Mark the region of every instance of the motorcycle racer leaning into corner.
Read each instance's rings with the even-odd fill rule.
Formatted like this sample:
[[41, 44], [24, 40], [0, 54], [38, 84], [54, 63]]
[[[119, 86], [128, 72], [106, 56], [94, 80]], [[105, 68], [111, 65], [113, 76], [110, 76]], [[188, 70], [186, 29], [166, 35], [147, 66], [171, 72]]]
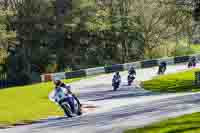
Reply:
[[[60, 80], [61, 79], [56, 78], [52, 80], [54, 81], [53, 82], [55, 86], [55, 93], [59, 93], [60, 92], [65, 93], [65, 95], [70, 94], [72, 95], [74, 99], [75, 99], [80, 106], [81, 108], [81, 104], [77, 97], [73, 94], [71, 90], [71, 86], [69, 85], [67, 85]], [[74, 108], [74, 105], [69, 101], [69, 104], [73, 111]], [[63, 108], [61, 104], [57, 101], [55, 101], [59, 103], [57, 104], [59, 104], [61, 108]]]

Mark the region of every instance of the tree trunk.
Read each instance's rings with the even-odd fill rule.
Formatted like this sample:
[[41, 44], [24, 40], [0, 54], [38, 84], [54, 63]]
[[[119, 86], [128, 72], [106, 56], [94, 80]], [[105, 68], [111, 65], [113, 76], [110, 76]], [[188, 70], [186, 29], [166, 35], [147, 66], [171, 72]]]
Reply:
[[122, 57], [123, 55], [122, 59], [122, 63], [126, 63], [127, 61], [128, 53], [128, 49], [126, 43], [127, 45], [126, 40], [123, 40], [122, 43], [122, 54], [123, 52]]
[[[176, 27], [176, 45], [175, 45], [175, 51], [174, 51], [175, 56], [177, 56], [177, 47], [178, 47], [178, 43], [180, 42], [178, 41], [178, 32]], [[177, 26], [176, 26], [177, 27]]]

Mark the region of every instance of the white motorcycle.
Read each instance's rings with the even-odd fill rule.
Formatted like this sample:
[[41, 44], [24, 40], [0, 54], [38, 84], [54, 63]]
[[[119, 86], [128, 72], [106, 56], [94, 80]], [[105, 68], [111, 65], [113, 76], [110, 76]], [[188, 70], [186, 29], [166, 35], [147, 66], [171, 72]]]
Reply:
[[121, 81], [120, 79], [115, 79], [114, 81], [113, 79], [112, 87], [113, 85], [113, 90], [116, 91], [117, 91], [118, 87], [119, 88]]
[[[73, 114], [79, 115], [83, 114], [81, 112], [81, 108], [77, 101], [74, 98], [71, 94], [62, 93], [65, 91], [57, 92], [57, 94], [55, 90], [53, 91], [49, 94], [49, 99], [53, 102], [60, 106], [61, 106], [64, 111], [66, 116], [71, 117], [73, 116]], [[74, 109], [72, 109], [70, 105], [69, 100], [71, 100], [71, 102], [73, 105]]]

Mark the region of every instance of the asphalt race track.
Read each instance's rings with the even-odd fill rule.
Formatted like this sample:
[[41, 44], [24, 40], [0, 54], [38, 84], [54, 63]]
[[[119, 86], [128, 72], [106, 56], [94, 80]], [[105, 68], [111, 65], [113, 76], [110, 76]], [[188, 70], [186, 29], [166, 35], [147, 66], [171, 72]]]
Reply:
[[[127, 72], [121, 73], [123, 78], [123, 82], [118, 92], [113, 92], [111, 84], [112, 74], [105, 75], [101, 75], [96, 77], [86, 79], [76, 82], [72, 84], [72, 88], [76, 88], [74, 91], [79, 94], [80, 101], [83, 103], [83, 109], [84, 113], [82, 116], [71, 118], [65, 118], [55, 117], [51, 116], [48, 120], [41, 121], [40, 123], [29, 125], [5, 129], [0, 130], [1, 133], [122, 133], [125, 129], [144, 126], [153, 122], [159, 121], [167, 118], [179, 116], [185, 114], [196, 112], [200, 111], [200, 93], [185, 93], [163, 94], [153, 93], [145, 90], [139, 87], [139, 82], [153, 78], [156, 74], [158, 68], [150, 68], [137, 70], [137, 74], [136, 81], [132, 87], [128, 87], [126, 81], [127, 76]], [[168, 66], [167, 73], [171, 73], [179, 71], [182, 71], [187, 69], [185, 64], [178, 65]]]

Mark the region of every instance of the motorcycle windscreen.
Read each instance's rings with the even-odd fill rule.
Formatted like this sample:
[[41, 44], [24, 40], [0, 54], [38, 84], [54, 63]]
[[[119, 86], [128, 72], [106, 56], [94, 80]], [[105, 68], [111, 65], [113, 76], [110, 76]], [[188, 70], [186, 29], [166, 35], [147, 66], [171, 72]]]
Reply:
[[60, 101], [60, 100], [65, 98], [66, 97], [65, 93], [64, 93], [61, 91], [58, 92], [54, 95], [56, 96], [54, 96], [56, 101]]
[[49, 96], [49, 100], [53, 102], [55, 102], [55, 97], [54, 99], [55, 94], [55, 90], [54, 90], [50, 92], [48, 98]]
[[54, 102], [57, 101], [57, 102], [60, 101], [60, 100], [65, 98], [66, 96], [62, 91], [56, 92], [54, 89], [49, 95], [49, 99]]

